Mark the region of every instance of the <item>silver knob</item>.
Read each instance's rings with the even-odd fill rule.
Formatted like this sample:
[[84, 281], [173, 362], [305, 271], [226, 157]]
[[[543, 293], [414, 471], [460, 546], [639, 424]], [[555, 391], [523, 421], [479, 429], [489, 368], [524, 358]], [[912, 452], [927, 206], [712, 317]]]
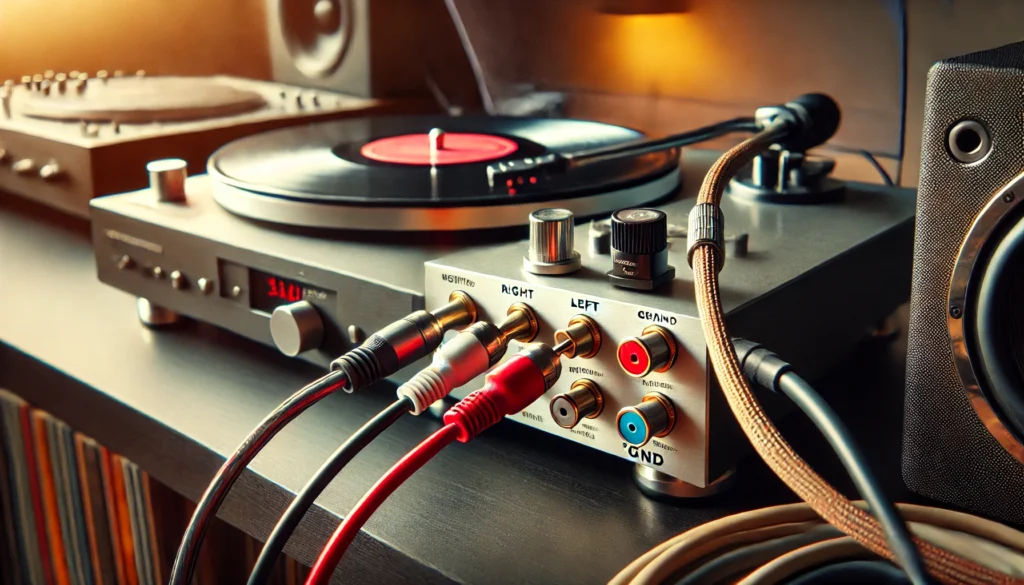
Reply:
[[51, 159], [39, 169], [39, 175], [43, 180], [52, 181], [59, 179], [62, 175], [63, 171], [58, 162], [54, 159]]
[[529, 218], [529, 249], [523, 260], [523, 269], [534, 274], [553, 275], [569, 274], [581, 268], [581, 258], [574, 248], [574, 215], [570, 210], [549, 208], [532, 211]]
[[186, 203], [185, 180], [187, 176], [187, 162], [181, 159], [162, 159], [147, 163], [147, 170], [149, 174], [150, 187], [156, 194], [158, 201], [162, 202], [181, 203]]
[[33, 173], [35, 169], [35, 163], [32, 159], [26, 158], [15, 161], [11, 166], [11, 169], [16, 173], [20, 175], [25, 175]]
[[319, 347], [323, 339], [323, 322], [316, 308], [310, 303], [305, 300], [278, 307], [273, 311], [270, 321], [270, 329], [273, 340], [278, 349], [287, 356], [294, 357], [304, 352]]

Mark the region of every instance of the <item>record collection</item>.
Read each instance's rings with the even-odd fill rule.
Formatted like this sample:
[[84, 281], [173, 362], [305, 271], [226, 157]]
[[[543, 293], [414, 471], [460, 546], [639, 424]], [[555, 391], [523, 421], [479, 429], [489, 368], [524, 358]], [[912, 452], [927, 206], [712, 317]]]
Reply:
[[[134, 463], [110, 451], [92, 439], [72, 430], [68, 425], [4, 390], [0, 390], [0, 513], [0, 582], [58, 585], [159, 585], [166, 581], [173, 553], [193, 505], [151, 478]], [[234, 556], [240, 564], [254, 562], [258, 546], [255, 541], [223, 523], [213, 528], [218, 543], [207, 550], [197, 572], [197, 584], [206, 585], [232, 583], [241, 579], [234, 570], [226, 573], [219, 561]], [[305, 569], [290, 558], [279, 566], [273, 582], [285, 585], [302, 582]]]

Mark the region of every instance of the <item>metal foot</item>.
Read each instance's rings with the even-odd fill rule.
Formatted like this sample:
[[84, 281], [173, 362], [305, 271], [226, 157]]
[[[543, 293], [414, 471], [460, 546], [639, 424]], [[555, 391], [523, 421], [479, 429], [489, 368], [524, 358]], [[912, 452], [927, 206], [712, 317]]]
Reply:
[[637, 464], [634, 468], [634, 479], [641, 491], [649, 497], [661, 499], [691, 499], [708, 497], [716, 494], [730, 486], [734, 475], [733, 471], [729, 471], [705, 487], [698, 487], [661, 472], [648, 466]]
[[147, 299], [138, 296], [137, 301], [137, 311], [140, 322], [147, 327], [158, 327], [171, 325], [180, 321], [180, 315], [175, 312], [158, 305], [152, 303]]

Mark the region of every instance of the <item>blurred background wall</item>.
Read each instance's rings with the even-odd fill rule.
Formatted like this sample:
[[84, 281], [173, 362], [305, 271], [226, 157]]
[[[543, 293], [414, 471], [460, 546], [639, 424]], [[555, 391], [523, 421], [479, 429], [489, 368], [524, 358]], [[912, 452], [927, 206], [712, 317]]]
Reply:
[[[929, 65], [944, 57], [1024, 39], [1018, 24], [1024, 16], [1024, 2], [1015, 0], [638, 0], [456, 0], [471, 40], [482, 62], [489, 91], [499, 96], [521, 91], [524, 86], [566, 93], [566, 114], [627, 125], [660, 135], [743, 113], [760, 104], [778, 102], [805, 91], [822, 91], [834, 96], [844, 108], [844, 123], [834, 142], [839, 147], [870, 150], [906, 185], [916, 184], [925, 80]], [[266, 22], [275, 2], [266, 0], [50, 0], [0, 0], [0, 80], [49, 69], [95, 71], [99, 69], [187, 74], [225, 73], [268, 80], [271, 76]], [[904, 15], [906, 19], [906, 109], [903, 102]], [[855, 158], [842, 164], [867, 165]]]
[[270, 62], [267, 42], [265, 0], [0, 0], [0, 79], [14, 78], [51, 69], [56, 71], [139, 70], [160, 74], [172, 73], [200, 75], [226, 73], [255, 78], [269, 78]]

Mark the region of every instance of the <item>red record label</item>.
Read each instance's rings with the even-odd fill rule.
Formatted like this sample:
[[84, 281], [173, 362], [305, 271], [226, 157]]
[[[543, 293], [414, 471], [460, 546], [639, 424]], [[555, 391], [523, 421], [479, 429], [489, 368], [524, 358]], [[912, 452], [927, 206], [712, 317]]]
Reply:
[[447, 165], [483, 162], [503, 158], [515, 152], [518, 148], [518, 144], [512, 140], [495, 135], [464, 133], [444, 133], [440, 139], [441, 145], [436, 151], [436, 156], [433, 161], [428, 134], [410, 134], [383, 138], [367, 143], [361, 148], [360, 153], [368, 159], [380, 162], [413, 165]]

